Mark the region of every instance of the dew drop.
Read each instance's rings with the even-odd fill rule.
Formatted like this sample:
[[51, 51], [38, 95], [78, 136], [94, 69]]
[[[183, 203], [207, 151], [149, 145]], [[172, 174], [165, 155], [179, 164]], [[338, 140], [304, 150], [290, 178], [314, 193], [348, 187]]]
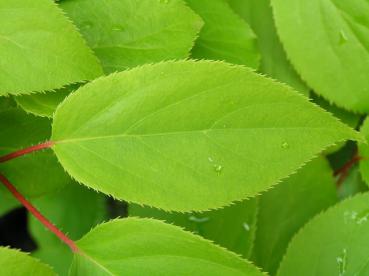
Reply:
[[215, 162], [214, 161], [212, 157], [208, 157], [208, 161], [211, 163]]
[[119, 25], [117, 25], [113, 26], [113, 29], [111, 30], [119, 32], [124, 31], [125, 28], [123, 26]]
[[348, 40], [348, 38], [346, 34], [342, 29], [339, 34], [339, 43], [340, 45], [345, 44]]
[[289, 144], [287, 142], [283, 142], [282, 144], [282, 148], [285, 149], [289, 148]]
[[213, 166], [215, 171], [218, 175], [222, 172], [223, 168], [221, 165], [217, 164], [216, 164]]
[[243, 227], [247, 232], [250, 231], [250, 227], [248, 223], [244, 222], [242, 225]]
[[338, 263], [339, 272], [339, 276], [343, 276], [344, 275], [346, 271], [347, 261], [347, 250], [345, 249], [343, 249], [341, 255], [337, 257], [336, 256], [337, 265]]
[[190, 222], [191, 221], [197, 223], [204, 223], [210, 220], [210, 218], [208, 217], [197, 217], [193, 215], [192, 215], [188, 218]]

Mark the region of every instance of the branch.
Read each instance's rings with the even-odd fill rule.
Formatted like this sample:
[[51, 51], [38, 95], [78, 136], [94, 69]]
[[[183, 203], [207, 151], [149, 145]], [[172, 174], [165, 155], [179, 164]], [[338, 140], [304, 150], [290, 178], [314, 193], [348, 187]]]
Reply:
[[80, 250], [74, 242], [74, 241], [70, 239], [39, 212], [27, 199], [25, 199], [23, 195], [19, 193], [15, 187], [11, 184], [7, 178], [0, 173], [0, 181], [27, 210], [38, 220], [47, 228], [52, 232], [63, 242], [67, 245], [68, 245], [72, 252], [79, 252]]
[[338, 176], [337, 183], [338, 188], [344, 181], [347, 177], [351, 168], [363, 158], [357, 154], [359, 153], [355, 153], [353, 157], [340, 168], [338, 169], [334, 172], [334, 176]]
[[48, 148], [52, 147], [54, 144], [54, 142], [52, 141], [48, 141], [44, 143], [43, 143], [33, 146], [20, 150], [14, 152], [1, 157], [0, 158], [0, 163], [8, 161], [21, 156], [37, 151]]

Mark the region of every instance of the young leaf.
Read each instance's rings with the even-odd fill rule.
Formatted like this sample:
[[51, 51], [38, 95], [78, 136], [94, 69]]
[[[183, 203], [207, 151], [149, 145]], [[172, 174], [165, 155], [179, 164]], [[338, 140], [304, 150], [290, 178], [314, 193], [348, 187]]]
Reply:
[[[90, 230], [94, 226], [106, 218], [106, 212], [104, 208], [105, 198], [100, 194], [98, 194], [76, 183], [72, 182], [60, 191], [35, 200], [33, 202], [37, 209], [48, 218], [59, 228], [66, 232], [70, 238], [74, 240], [80, 238]], [[37, 250], [31, 254], [41, 260], [53, 266], [56, 271], [62, 275], [67, 275], [68, 269], [72, 261], [73, 255], [69, 248], [63, 243], [52, 233], [43, 227], [41, 223], [32, 216], [30, 216], [30, 232], [37, 243]]]
[[200, 59], [205, 58], [205, 59], [222, 60], [237, 64], [246, 65], [250, 67], [258, 68], [260, 56], [257, 48], [256, 37], [249, 25], [234, 13], [225, 0], [186, 0], [190, 7], [203, 18], [205, 24], [200, 33], [192, 52], [192, 57]]
[[254, 262], [274, 276], [279, 264], [287, 248], [289, 241], [298, 230], [312, 217], [323, 210], [337, 202], [337, 198], [334, 180], [332, 176], [332, 172], [327, 162], [323, 157], [319, 157], [307, 165], [294, 175], [260, 197], [259, 204], [258, 220], [253, 255]]
[[369, 245], [369, 213], [368, 208], [369, 194], [365, 193], [346, 200], [313, 219], [295, 236], [291, 242], [279, 269], [278, 276], [302, 275], [368, 275], [369, 271], [368, 262], [368, 254], [367, 249]]
[[277, 29], [288, 56], [304, 80], [319, 94], [338, 105], [347, 109], [360, 112], [369, 112], [369, 88], [368, 84], [369, 64], [369, 11], [367, 1], [314, 0], [272, 0]]
[[[360, 162], [360, 171], [362, 175], [363, 179], [366, 183], [368, 186], [369, 184], [369, 145], [367, 144], [360, 144], [359, 147], [359, 155], [362, 158]], [[369, 140], [369, 120], [367, 116], [360, 130], [367, 140], [368, 142]]]
[[98, 61], [74, 27], [63, 14], [53, 1], [47, 0], [13, 0], [0, 2], [0, 72], [0, 95], [12, 94], [16, 95], [27, 94], [37, 91], [45, 91], [59, 88], [69, 83], [89, 80], [101, 75], [102, 71]]
[[0, 247], [0, 257], [1, 275], [23, 276], [26, 275], [48, 276], [53, 275], [51, 276], [57, 275], [50, 267], [40, 262], [36, 259], [31, 257], [25, 253], [20, 252], [20, 251], [3, 247]]
[[202, 213], [196, 213], [184, 214], [180, 213], [166, 212], [153, 208], [143, 207], [133, 204], [129, 206], [129, 216], [150, 217], [163, 220], [167, 222], [183, 227], [187, 230], [191, 231], [200, 235], [207, 239], [211, 240], [233, 252], [237, 253], [246, 258], [250, 257], [255, 235], [256, 225], [256, 218], [258, 203], [256, 199], [250, 199], [221, 209]]
[[119, 198], [168, 210], [185, 211], [215, 208], [255, 195], [273, 185], [296, 170], [327, 146], [344, 139], [361, 139], [360, 135], [288, 87], [261, 76], [242, 66], [235, 66], [220, 62], [200, 61], [180, 61], [147, 65], [99, 79], [81, 88], [67, 98], [58, 108], [54, 117], [52, 140], [56, 143], [53, 147], [62, 165], [74, 178], [88, 186]]
[[75, 90], [81, 85], [77, 84], [73, 84], [66, 87], [59, 89], [56, 91], [49, 91], [45, 93], [41, 93], [26, 95], [19, 96], [15, 98], [18, 105], [26, 111], [42, 117], [48, 117], [52, 118], [53, 114], [58, 106], [64, 99], [68, 95]]
[[143, 64], [173, 59], [187, 58], [197, 35], [203, 24], [201, 18], [197, 15], [180, 0], [168, 0], [162, 1], [154, 0], [67, 0], [61, 2], [61, 6], [79, 28], [90, 46], [94, 51], [101, 61], [105, 72], [123, 71], [128, 68]]
[[[0, 164], [0, 171], [5, 174], [10, 181], [15, 184], [16, 188], [27, 197], [35, 197], [52, 192], [61, 188], [69, 182], [70, 178], [65, 172], [58, 162], [54, 154], [50, 149], [44, 151], [26, 155]], [[16, 108], [11, 108], [0, 112], [0, 156], [43, 142], [50, 137], [51, 129], [51, 121], [45, 118], [36, 117]], [[0, 190], [5, 188], [1, 186]]]
[[228, 0], [229, 4], [233, 9], [237, 13], [245, 20], [248, 22], [257, 35], [259, 49], [261, 53], [261, 62], [260, 71], [276, 79], [289, 85], [305, 95], [308, 95], [309, 90], [300, 78], [288, 60], [277, 34], [273, 18], [270, 0]]
[[130, 218], [126, 219], [115, 220], [98, 226], [76, 243], [82, 251], [76, 253], [71, 268], [71, 275], [172, 275], [188, 275], [192, 274], [199, 275], [264, 275], [256, 267], [232, 253], [215, 245], [208, 241], [174, 226], [150, 219], [143, 219]]

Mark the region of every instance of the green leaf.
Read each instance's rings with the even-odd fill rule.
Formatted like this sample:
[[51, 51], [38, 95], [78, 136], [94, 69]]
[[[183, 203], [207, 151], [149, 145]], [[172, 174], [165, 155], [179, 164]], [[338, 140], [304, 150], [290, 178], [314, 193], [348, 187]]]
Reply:
[[368, 191], [368, 187], [364, 181], [363, 180], [359, 170], [358, 166], [354, 166], [350, 171], [347, 176], [338, 188], [338, 193], [339, 197], [341, 200], [356, 195], [357, 193], [364, 192]]
[[29, 256], [28, 254], [20, 252], [20, 251], [3, 247], [0, 247], [0, 257], [1, 275], [8, 275], [17, 276], [32, 275], [43, 276], [56, 275], [50, 267], [40, 262], [36, 259]]
[[234, 254], [214, 245], [210, 242], [179, 228], [156, 220], [130, 218], [126, 219], [115, 220], [98, 226], [76, 243], [82, 251], [76, 254], [71, 268], [71, 275], [188, 275], [192, 274], [199, 275], [264, 275], [256, 267]]
[[[360, 165], [360, 171], [362, 175], [363, 179], [368, 186], [369, 186], [369, 146], [366, 142], [366, 144], [359, 144], [359, 156], [361, 156]], [[368, 142], [369, 140], [369, 120], [367, 116], [360, 130], [367, 140]]]
[[134, 0], [67, 0], [61, 2], [61, 6], [79, 28], [90, 46], [94, 51], [101, 61], [105, 72], [121, 71], [141, 64], [173, 59], [180, 59], [188, 57], [190, 50], [203, 23], [200, 17], [185, 5], [182, 0], [154, 0], [150, 1]]
[[[70, 238], [74, 240], [81, 238], [85, 234], [94, 226], [106, 218], [105, 201], [104, 197], [76, 183], [72, 182], [62, 190], [33, 201], [33, 203], [40, 212], [44, 215], [55, 225], [60, 229], [67, 233]], [[53, 266], [56, 271], [62, 275], [67, 275], [68, 269], [72, 261], [73, 255], [69, 248], [63, 243], [52, 233], [43, 226], [40, 222], [30, 215], [30, 223], [29, 221], [30, 232], [37, 244], [37, 250], [31, 253], [41, 260]]]
[[289, 85], [305, 95], [309, 95], [309, 90], [300, 78], [288, 60], [277, 34], [273, 18], [270, 0], [227, 0], [235, 12], [239, 14], [242, 18], [248, 22], [257, 35], [259, 49], [261, 53], [261, 62], [260, 71], [276, 79]]
[[192, 51], [192, 58], [203, 59], [222, 60], [237, 64], [246, 65], [255, 68], [259, 67], [259, 54], [256, 41], [256, 37], [249, 25], [234, 13], [225, 0], [186, 0], [190, 7], [203, 18], [205, 24], [201, 31], [199, 36]]
[[[323, 157], [319, 157], [307, 165], [297, 173], [260, 197], [259, 204], [258, 220], [253, 255], [254, 262], [272, 275], [274, 275], [292, 237], [309, 219], [328, 207], [337, 202], [337, 198], [335, 186], [335, 182], [332, 176], [332, 172], [327, 162]], [[289, 274], [292, 275], [300, 275], [298, 274]]]
[[288, 56], [304, 80], [319, 94], [341, 107], [358, 112], [369, 112], [369, 88], [368, 84], [369, 62], [369, 15], [368, 2], [364, 0], [349, 1], [333, 0], [272, 0], [277, 29]]
[[331, 116], [288, 87], [261, 76], [244, 67], [219, 62], [201, 61], [181, 61], [147, 65], [96, 80], [76, 91], [59, 106], [54, 117], [52, 140], [56, 143], [53, 148], [63, 166], [74, 178], [88, 186], [121, 199], [165, 209], [178, 211], [203, 210], [219, 207], [257, 194], [273, 185], [296, 170], [322, 150], [333, 143], [346, 139], [362, 139], [360, 135]]
[[129, 205], [129, 216], [151, 217], [162, 220], [183, 227], [187, 230], [191, 231], [200, 235], [207, 239], [211, 240], [225, 248], [241, 255], [247, 259], [250, 255], [254, 240], [256, 227], [257, 199], [251, 199], [217, 210], [201, 213], [181, 214], [183, 213], [165, 212], [157, 209], [146, 207], [142, 207], [138, 205]]
[[12, 94], [16, 95], [55, 89], [70, 83], [93, 79], [102, 73], [101, 68], [97, 60], [74, 27], [55, 4], [49, 0], [14, 0], [10, 1], [1, 1], [0, 6], [0, 72], [0, 95]]
[[16, 103], [14, 101], [12, 97], [0, 97], [0, 111], [4, 111], [3, 110], [16, 107]]
[[[45, 151], [29, 154], [0, 164], [0, 170], [16, 187], [21, 193], [28, 197], [35, 197], [52, 192], [65, 186], [70, 180], [69, 176], [65, 172], [58, 162], [54, 154], [50, 149]], [[45, 118], [36, 117], [26, 113], [20, 109], [12, 108], [0, 112], [0, 156], [43, 142], [50, 137], [51, 131], [51, 121]], [[6, 190], [1, 185], [1, 190]]]
[[298, 276], [311, 275], [368, 275], [369, 271], [368, 261], [369, 233], [369, 211], [368, 206], [369, 198], [369, 194], [365, 193], [344, 201], [324, 213], [319, 215], [312, 220], [295, 236], [291, 242], [279, 269], [278, 276], [300, 275]]
[[41, 93], [26, 95], [19, 96], [15, 98], [18, 105], [26, 111], [42, 117], [48, 117], [52, 118], [55, 111], [57, 107], [64, 99], [68, 95], [75, 90], [81, 85], [77, 84], [73, 84], [63, 88], [59, 89], [56, 91], [49, 91], [45, 93]]

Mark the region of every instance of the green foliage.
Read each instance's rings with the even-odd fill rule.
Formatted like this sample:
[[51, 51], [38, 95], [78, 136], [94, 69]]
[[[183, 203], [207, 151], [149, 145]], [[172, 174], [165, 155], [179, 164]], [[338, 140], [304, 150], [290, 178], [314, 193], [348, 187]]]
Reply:
[[[368, 275], [368, 267], [369, 171], [369, 103], [369, 4], [368, 0], [42, 0], [0, 0], [0, 184], [0, 255], [1, 275], [127, 275], [266, 275], [292, 276], [309, 275]], [[30, 256], [9, 248], [16, 248], [29, 252]]]
[[257, 265], [274, 275], [282, 258], [285, 253], [288, 243], [295, 233], [312, 217], [337, 201], [334, 181], [332, 176], [332, 172], [325, 158], [319, 157], [307, 165], [297, 173], [273, 189], [261, 196], [259, 202], [258, 222], [253, 254], [253, 259]]
[[32, 275], [45, 276], [52, 276], [56, 275], [50, 267], [38, 261], [37, 259], [33, 258], [26, 254], [19, 251], [3, 247], [0, 247], [0, 255], [1, 275], [8, 276], [9, 275], [15, 276], [19, 276], [30, 275], [32, 272]]
[[186, 58], [189, 54], [197, 35], [203, 24], [201, 18], [185, 5], [182, 0], [160, 1], [156, 0], [65, 0], [61, 2], [61, 6], [79, 28], [89, 45], [94, 51], [101, 62], [106, 73], [124, 70], [141, 64], [165, 60]]
[[175, 227], [156, 220], [130, 218], [121, 220], [115, 220], [98, 226], [77, 242], [83, 252], [75, 254], [71, 270], [71, 275], [188, 275], [194, 273], [198, 275], [263, 275], [256, 267], [232, 253], [228, 252], [206, 240]]
[[[56, 144], [53, 148], [63, 167], [77, 180], [95, 189], [119, 198], [168, 210], [185, 211], [215, 208], [252, 196], [276, 183], [293, 172], [327, 146], [344, 139], [360, 139], [359, 135], [289, 88], [262, 77], [245, 68], [218, 62], [207, 62], [182, 61], [148, 65], [99, 79], [79, 89], [60, 105], [55, 114], [52, 139]], [[304, 112], [295, 114], [296, 109]], [[302, 129], [306, 134], [300, 136]], [[79, 113], [73, 113], [78, 108]]]
[[316, 217], [303, 227], [293, 239], [282, 262], [278, 272], [279, 276], [288, 275], [368, 275], [369, 269], [367, 264], [368, 256], [366, 249], [369, 245], [368, 232], [369, 234], [368, 211], [368, 206], [369, 194], [358, 195], [341, 203]]
[[205, 23], [191, 53], [193, 58], [202, 59], [222, 60], [236, 64], [246, 65], [256, 69], [259, 65], [259, 54], [257, 48], [255, 35], [247, 23], [240, 18], [234, 13], [225, 0], [186, 0], [190, 7], [202, 17]]
[[367, 83], [367, 75], [369, 71], [369, 12], [367, 0], [344, 1], [336, 0], [271, 0], [274, 11], [275, 20], [278, 32], [289, 57], [304, 80], [319, 94], [338, 105], [347, 109], [359, 112], [369, 112], [369, 89]]
[[12, 94], [16, 95], [55, 89], [70, 83], [93, 79], [102, 73], [100, 65], [75, 28], [68, 20], [57, 6], [51, 0], [1, 0], [0, 5], [0, 72], [0, 95]]
[[[4, 163], [0, 163], [0, 172], [6, 174], [9, 179], [17, 188], [20, 192], [28, 197], [37, 197], [52, 192], [61, 188], [68, 183], [70, 179], [58, 162], [53, 152], [49, 150], [20, 157]], [[51, 131], [50, 121], [46, 118], [42, 118], [27, 114], [22, 110], [15, 108], [10, 108], [0, 112], [0, 156], [26, 147], [46, 141], [50, 137]], [[0, 190], [2, 194], [4, 189], [1, 186]]]
[[187, 214], [171, 212], [171, 213], [152, 208], [144, 207], [132, 204], [129, 209], [129, 215], [143, 217], [159, 219], [182, 227], [189, 231], [200, 235], [232, 251], [241, 255], [246, 258], [250, 257], [254, 241], [256, 228], [256, 217], [258, 210], [258, 201], [255, 199], [251, 199], [224, 208], [219, 210], [210, 211], [202, 213], [193, 213]]

